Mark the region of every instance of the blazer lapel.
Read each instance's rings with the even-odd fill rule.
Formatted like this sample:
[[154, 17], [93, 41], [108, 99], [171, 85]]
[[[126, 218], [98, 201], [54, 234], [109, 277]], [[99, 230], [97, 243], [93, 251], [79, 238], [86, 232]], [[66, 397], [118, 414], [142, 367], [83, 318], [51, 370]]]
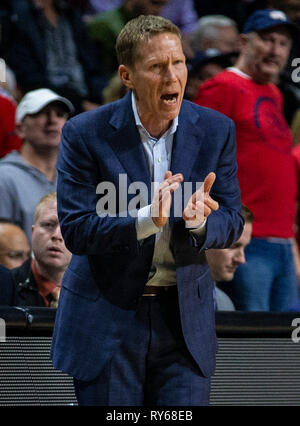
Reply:
[[[176, 218], [174, 218], [174, 201], [172, 204], [170, 215], [170, 226], [172, 226], [174, 221], [180, 220], [178, 216], [179, 212], [183, 210], [185, 206], [184, 203], [184, 183], [191, 181], [191, 175], [196, 159], [200, 160], [198, 154], [201, 148], [203, 142], [204, 136], [201, 125], [195, 126], [195, 122], [199, 119], [199, 115], [191, 114], [191, 110], [185, 102], [183, 102], [179, 117], [178, 126], [174, 140], [172, 152], [171, 165], [171, 170], [173, 174], [182, 173], [184, 180], [183, 184], [181, 186], [182, 190], [181, 203], [181, 210], [176, 207]], [[192, 192], [195, 191], [196, 187], [195, 182], [193, 182]], [[196, 168], [199, 170], [201, 166]]]
[[171, 169], [172, 173], [183, 173], [184, 181], [188, 182], [190, 178], [194, 163], [197, 157], [203, 141], [204, 133], [199, 125], [196, 128], [195, 123], [199, 116], [192, 115], [190, 109], [187, 112], [187, 105], [183, 102], [179, 116], [178, 128], [177, 129], [172, 152]]
[[[111, 118], [110, 123], [113, 129], [112, 133], [108, 139], [116, 155], [127, 173], [128, 181], [134, 184], [141, 181], [147, 185], [148, 195], [148, 200], [144, 200], [147, 205], [151, 200], [151, 180], [149, 166], [146, 157], [135, 122], [131, 104], [131, 91], [119, 102]], [[138, 189], [138, 184], [135, 185]]]

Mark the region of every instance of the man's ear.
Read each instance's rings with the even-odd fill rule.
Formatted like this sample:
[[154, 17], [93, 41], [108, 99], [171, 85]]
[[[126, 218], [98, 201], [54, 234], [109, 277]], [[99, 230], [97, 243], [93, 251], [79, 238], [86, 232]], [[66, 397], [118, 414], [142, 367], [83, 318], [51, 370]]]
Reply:
[[240, 34], [238, 40], [238, 50], [241, 51], [248, 45], [249, 41], [249, 35], [247, 34]]
[[15, 131], [17, 135], [18, 136], [22, 139], [24, 138], [24, 134], [23, 130], [22, 121], [21, 123], [17, 123], [15, 127]]
[[120, 65], [118, 70], [119, 76], [124, 85], [130, 89], [133, 89], [134, 87], [132, 80], [132, 73], [130, 69], [130, 68], [125, 65], [121, 64], [123, 65]]

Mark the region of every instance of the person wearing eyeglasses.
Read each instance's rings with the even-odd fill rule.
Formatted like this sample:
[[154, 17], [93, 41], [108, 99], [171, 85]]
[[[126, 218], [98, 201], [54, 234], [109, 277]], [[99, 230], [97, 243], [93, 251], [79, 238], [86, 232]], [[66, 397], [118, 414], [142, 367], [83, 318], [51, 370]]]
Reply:
[[8, 220], [0, 218], [0, 264], [4, 266], [9, 269], [15, 268], [21, 265], [29, 258], [30, 254], [30, 247], [28, 239], [24, 231], [18, 226], [14, 224]]

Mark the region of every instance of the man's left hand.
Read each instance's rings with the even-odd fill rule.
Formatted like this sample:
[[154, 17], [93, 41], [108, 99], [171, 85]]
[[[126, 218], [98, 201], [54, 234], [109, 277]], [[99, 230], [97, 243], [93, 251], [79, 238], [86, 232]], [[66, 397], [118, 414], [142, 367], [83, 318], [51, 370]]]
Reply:
[[212, 199], [209, 194], [216, 177], [215, 173], [211, 172], [206, 177], [202, 186], [197, 191], [193, 193], [188, 202], [183, 212], [183, 218], [186, 223], [186, 227], [191, 228], [196, 228], [200, 226], [206, 219], [210, 215], [212, 211], [218, 210], [219, 206], [218, 202]]

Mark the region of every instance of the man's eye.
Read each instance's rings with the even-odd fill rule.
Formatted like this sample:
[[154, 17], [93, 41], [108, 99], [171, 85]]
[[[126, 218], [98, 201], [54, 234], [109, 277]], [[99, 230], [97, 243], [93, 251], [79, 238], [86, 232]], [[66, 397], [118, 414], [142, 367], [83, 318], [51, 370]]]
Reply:
[[22, 259], [28, 256], [28, 254], [24, 252], [20, 251], [21, 252], [15, 251], [17, 252], [10, 252], [8, 255], [8, 256], [10, 259], [17, 260]]
[[42, 222], [41, 227], [45, 229], [50, 230], [54, 229], [56, 225], [52, 223], [43, 223]]
[[56, 113], [57, 117], [62, 118], [67, 116], [67, 113], [64, 111], [56, 111]]

